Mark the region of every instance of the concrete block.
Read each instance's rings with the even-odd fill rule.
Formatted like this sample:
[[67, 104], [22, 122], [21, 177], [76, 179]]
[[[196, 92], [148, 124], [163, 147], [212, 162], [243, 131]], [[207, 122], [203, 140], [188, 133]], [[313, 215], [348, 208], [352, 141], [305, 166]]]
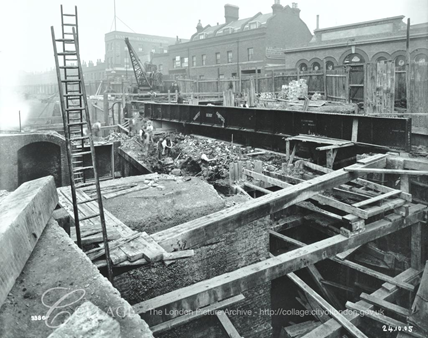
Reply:
[[120, 332], [120, 327], [119, 323], [89, 301], [86, 301], [77, 309], [69, 319], [51, 334], [48, 338], [77, 338], [81, 337], [90, 338], [117, 338], [121, 337]]
[[0, 306], [4, 302], [7, 296], [24, 267], [58, 202], [58, 197], [53, 176], [49, 176], [24, 183], [17, 189], [6, 197], [0, 205]]

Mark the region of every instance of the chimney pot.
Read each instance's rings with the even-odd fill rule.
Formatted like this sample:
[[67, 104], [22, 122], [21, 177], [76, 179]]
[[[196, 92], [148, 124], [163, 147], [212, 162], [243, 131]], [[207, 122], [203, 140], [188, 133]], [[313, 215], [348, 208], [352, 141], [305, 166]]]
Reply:
[[225, 11], [225, 20], [226, 24], [230, 23], [231, 22], [239, 20], [239, 7], [234, 5], [228, 4], [227, 3], [224, 7]]

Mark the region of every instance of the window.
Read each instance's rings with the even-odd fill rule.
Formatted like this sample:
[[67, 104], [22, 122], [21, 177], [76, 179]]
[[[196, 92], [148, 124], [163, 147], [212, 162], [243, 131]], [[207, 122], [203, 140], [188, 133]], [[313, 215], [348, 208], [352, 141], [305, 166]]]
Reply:
[[183, 59], [182, 67], [188, 67], [188, 58], [186, 57], [184, 58]]
[[163, 64], [159, 64], [159, 68], [158, 66], [159, 72], [161, 72], [163, 71]]
[[140, 46], [138, 49], [139, 52], [142, 52], [143, 50], [142, 46], [141, 48]]
[[196, 67], [196, 56], [192, 56], [192, 67]]
[[321, 67], [319, 63], [318, 62], [314, 62], [312, 65], [312, 70], [317, 71], [321, 69]]
[[227, 61], [228, 63], [232, 63], [233, 56], [232, 51], [228, 51], [227, 54]]
[[328, 61], [327, 60], [326, 65], [327, 70], [334, 70], [334, 63], [332, 61]]
[[309, 68], [308, 67], [306, 63], [301, 63], [299, 67], [299, 70], [301, 71], [305, 71]]
[[253, 48], [248, 48], [247, 51], [248, 57], [248, 61], [254, 60], [253, 59], [254, 52]]
[[199, 75], [199, 79], [204, 79], [204, 75]]
[[428, 56], [422, 53], [420, 54], [418, 54], [415, 58], [415, 62], [418, 63], [424, 63], [428, 61]]
[[216, 59], [216, 64], [219, 64], [220, 62], [220, 54], [218, 51], [215, 55]]
[[226, 28], [224, 29], [223, 30], [223, 34], [229, 34], [233, 33], [233, 29], [231, 28]]
[[236, 78], [237, 77], [237, 73], [232, 73], [232, 78]]
[[199, 39], [205, 39], [206, 35], [205, 37], [205, 33], [203, 33], [199, 35]]
[[387, 61], [386, 57], [380, 56], [382, 57], [378, 57], [376, 60], [377, 64], [378, 63], [382, 61]]
[[249, 28], [252, 29], [256, 29], [258, 27], [258, 23], [256, 22], [252, 22], [249, 24]]
[[204, 53], [202, 56], [202, 65], [205, 66], [206, 64], [206, 56]]
[[219, 74], [219, 79], [224, 79], [224, 74]]
[[397, 56], [397, 58], [395, 60], [395, 67], [399, 70], [403, 70], [405, 69], [406, 57], [404, 56]]
[[365, 61], [365, 60], [360, 54], [354, 53], [347, 56], [344, 61], [345, 64], [354, 63], [364, 63]]

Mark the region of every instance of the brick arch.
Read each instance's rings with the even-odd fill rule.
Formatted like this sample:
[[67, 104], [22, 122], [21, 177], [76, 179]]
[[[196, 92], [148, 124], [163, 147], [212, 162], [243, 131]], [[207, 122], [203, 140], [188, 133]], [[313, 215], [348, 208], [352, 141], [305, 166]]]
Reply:
[[303, 63], [307, 63], [306, 64], [309, 68], [309, 61], [306, 59], [299, 59], [301, 60], [297, 61], [296, 65], [296, 69], [299, 69], [301, 64]]
[[387, 61], [388, 60], [395, 60], [393, 59], [392, 59], [390, 54], [386, 52], [379, 52], [375, 54], [374, 54], [371, 59], [370, 62], [375, 63], [378, 58], [381, 57], [385, 57]]
[[6, 134], [0, 135], [0, 158], [8, 158], [8, 161], [0, 161], [0, 171], [4, 172], [4, 175], [0, 175], [0, 189], [11, 190], [15, 190], [18, 186], [19, 179], [18, 174], [18, 156], [19, 152], [24, 152], [26, 146], [37, 143], [46, 143], [58, 146], [60, 150], [61, 174], [60, 173], [61, 178], [57, 180], [62, 185], [69, 185], [69, 176], [68, 163], [66, 151], [65, 138], [59, 134], [54, 132], [50, 132], [48, 133], [38, 133]]
[[416, 56], [420, 54], [423, 54], [427, 56], [428, 58], [428, 48], [418, 48], [411, 52], [411, 61], [414, 61]]
[[[369, 62], [370, 59], [367, 53], [361, 49], [357, 48], [355, 49], [355, 53], [359, 54], [365, 59], [365, 63]], [[343, 65], [344, 61], [344, 60], [348, 55], [352, 54], [352, 53], [351, 49], [349, 49], [343, 53], [342, 54], [339, 59], [338, 62], [339, 65]]]
[[395, 61], [395, 59], [399, 56], [406, 56], [406, 51], [404, 50], [398, 50], [391, 54], [391, 59]]
[[308, 67], [309, 69], [313, 69], [312, 68], [313, 63], [318, 62], [320, 66], [320, 69], [323, 69], [324, 65], [323, 67], [323, 62], [320, 58], [314, 57], [316, 58], [312, 58], [309, 62]]

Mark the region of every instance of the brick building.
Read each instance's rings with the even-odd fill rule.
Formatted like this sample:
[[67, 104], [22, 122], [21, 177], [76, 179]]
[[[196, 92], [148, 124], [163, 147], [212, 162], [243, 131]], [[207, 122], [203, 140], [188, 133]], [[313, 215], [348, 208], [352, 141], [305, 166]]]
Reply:
[[179, 41], [169, 47], [167, 53], [155, 53], [152, 60], [164, 74], [168, 74], [173, 78], [183, 77], [196, 79], [211, 78], [229, 78], [239, 76], [239, 71], [241, 67], [242, 75], [259, 73], [263, 75], [266, 69], [271, 63], [278, 64], [283, 64], [283, 60], [271, 59], [269, 55], [272, 50], [297, 47], [310, 41], [312, 36], [307, 26], [300, 18], [300, 11], [295, 4], [283, 7], [278, 0], [272, 5], [272, 12], [266, 14], [258, 13], [251, 17], [239, 19], [239, 8], [233, 5], [225, 4], [225, 22], [214, 26], [208, 25], [203, 27], [200, 21], [197, 25], [196, 30], [189, 41], [184, 43]]
[[153, 53], [161, 54], [167, 51], [167, 46], [171, 44], [175, 43], [176, 39], [167, 37], [125, 32], [117, 31], [113, 31], [105, 34], [105, 69], [107, 77], [121, 77], [122, 75], [134, 81], [134, 77], [132, 65], [130, 61], [128, 49], [125, 43], [125, 37], [129, 38], [131, 44], [142, 62], [150, 62], [150, 55]]

